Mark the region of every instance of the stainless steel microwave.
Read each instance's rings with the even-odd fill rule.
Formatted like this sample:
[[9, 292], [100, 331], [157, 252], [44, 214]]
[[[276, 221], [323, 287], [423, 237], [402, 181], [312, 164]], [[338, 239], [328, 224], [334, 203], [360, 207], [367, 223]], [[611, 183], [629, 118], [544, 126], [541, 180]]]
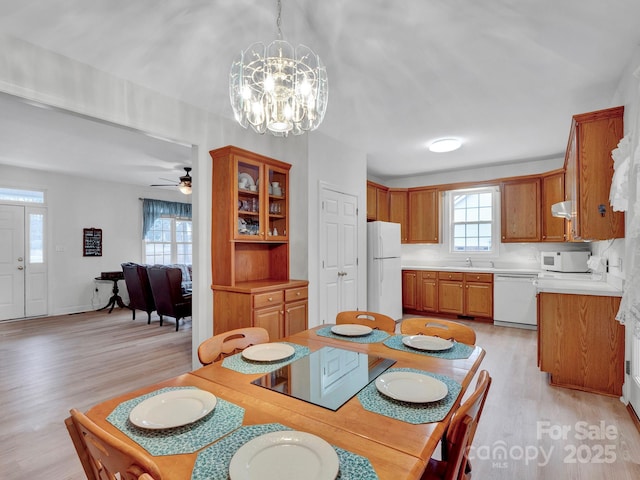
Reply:
[[590, 256], [590, 252], [580, 251], [557, 251], [553, 252], [541, 252], [541, 269], [543, 270], [561, 272], [588, 272], [588, 267], [587, 263]]

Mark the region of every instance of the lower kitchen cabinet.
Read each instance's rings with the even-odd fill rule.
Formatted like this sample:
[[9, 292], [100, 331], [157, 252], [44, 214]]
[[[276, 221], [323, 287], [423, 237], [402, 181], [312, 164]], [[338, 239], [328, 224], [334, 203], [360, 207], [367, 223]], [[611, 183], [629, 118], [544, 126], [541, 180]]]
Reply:
[[614, 319], [620, 304], [620, 297], [550, 293], [543, 292], [538, 294], [538, 361], [540, 370], [550, 374], [550, 383], [554, 385], [603, 394], [617, 397], [621, 395], [624, 378], [624, 343], [625, 337], [624, 326]]
[[410, 313], [438, 313], [474, 317], [493, 318], [493, 274], [488, 273], [455, 272], [426, 270], [422, 271], [412, 270], [403, 270], [403, 309]]
[[265, 328], [269, 333], [270, 340], [274, 341], [281, 338], [307, 329], [308, 321], [308, 282], [300, 280], [291, 280], [283, 283], [263, 282], [258, 281], [242, 283], [233, 287], [223, 286], [214, 286], [214, 335], [234, 329], [254, 326]]
[[403, 309], [412, 310], [418, 310], [418, 278], [420, 275], [420, 271], [408, 270], [403, 270], [402, 275], [402, 301]]
[[438, 312], [438, 283], [437, 272], [431, 271], [421, 271], [419, 276], [420, 280], [418, 293], [419, 305], [420, 310], [426, 312]]
[[480, 317], [493, 318], [493, 274], [489, 273], [465, 273], [465, 315], [475, 317]]
[[438, 312], [459, 315], [464, 315], [464, 291], [463, 286], [464, 274], [459, 272], [438, 272]]

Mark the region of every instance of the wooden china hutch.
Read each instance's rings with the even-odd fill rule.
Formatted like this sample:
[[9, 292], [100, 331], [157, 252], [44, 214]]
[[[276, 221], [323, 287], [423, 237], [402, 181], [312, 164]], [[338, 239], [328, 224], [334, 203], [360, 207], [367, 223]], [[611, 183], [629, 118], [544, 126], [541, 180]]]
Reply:
[[267, 328], [271, 341], [306, 329], [308, 322], [308, 281], [289, 279], [289, 164], [232, 146], [228, 146], [210, 151], [213, 163], [211, 237], [212, 251], [212, 287], [214, 299], [214, 334], [242, 327], [257, 326]]

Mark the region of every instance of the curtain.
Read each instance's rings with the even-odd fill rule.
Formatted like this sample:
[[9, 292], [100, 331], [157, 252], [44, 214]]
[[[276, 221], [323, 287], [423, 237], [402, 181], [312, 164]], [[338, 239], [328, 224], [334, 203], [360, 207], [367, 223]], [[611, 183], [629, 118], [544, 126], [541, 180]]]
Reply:
[[628, 199], [627, 224], [625, 243], [625, 266], [626, 270], [624, 290], [620, 310], [616, 318], [631, 329], [635, 337], [640, 339], [640, 80], [640, 67], [634, 74], [635, 91], [634, 96], [625, 108], [629, 108], [628, 118], [630, 122], [627, 148], [630, 164], [628, 172], [628, 188], [627, 195]]
[[143, 225], [142, 238], [144, 239], [146, 235], [153, 225], [156, 219], [165, 216], [170, 216], [192, 219], [192, 205], [188, 203], [172, 202], [144, 198], [143, 201]]

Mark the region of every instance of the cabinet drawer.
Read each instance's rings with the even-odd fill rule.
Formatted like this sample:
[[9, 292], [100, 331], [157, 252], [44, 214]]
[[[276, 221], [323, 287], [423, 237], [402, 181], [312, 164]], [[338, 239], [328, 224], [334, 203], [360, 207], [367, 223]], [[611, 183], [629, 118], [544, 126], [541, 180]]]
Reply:
[[451, 280], [462, 281], [464, 276], [465, 275], [461, 272], [438, 272], [438, 278], [441, 280]]
[[422, 279], [436, 279], [438, 275], [438, 272], [432, 271], [422, 271], [421, 273]]
[[298, 288], [293, 288], [285, 290], [285, 302], [289, 302], [306, 299], [308, 298], [308, 287], [300, 287]]
[[493, 281], [493, 274], [489, 273], [465, 273], [465, 281], [469, 282], [473, 282], [490, 283]]
[[260, 308], [275, 305], [282, 304], [284, 296], [282, 289], [277, 291], [269, 292], [266, 293], [254, 294], [253, 303], [254, 308]]

